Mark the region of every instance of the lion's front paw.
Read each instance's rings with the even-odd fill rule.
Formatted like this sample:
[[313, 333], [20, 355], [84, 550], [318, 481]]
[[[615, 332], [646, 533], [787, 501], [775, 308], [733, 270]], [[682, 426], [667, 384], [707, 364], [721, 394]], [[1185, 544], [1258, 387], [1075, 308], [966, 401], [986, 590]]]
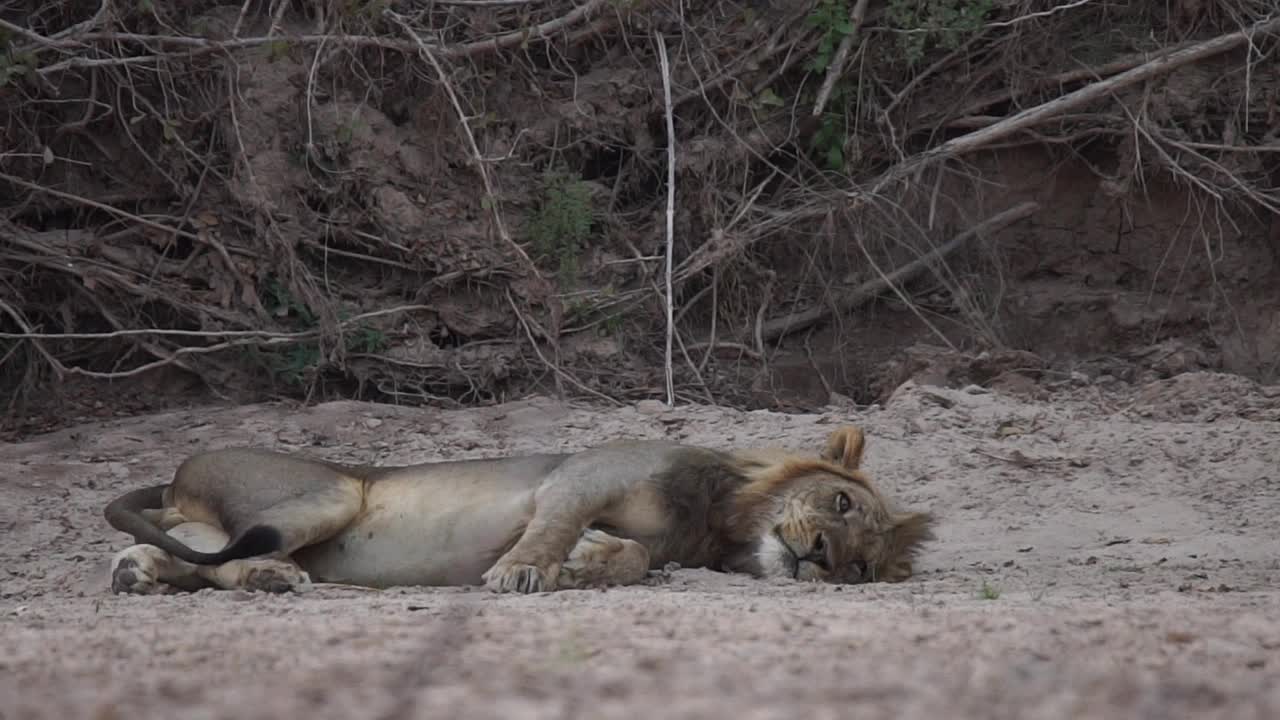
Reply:
[[554, 590], [555, 586], [551, 579], [555, 577], [554, 573], [542, 569], [535, 565], [515, 562], [500, 561], [482, 576], [488, 589], [502, 593], [512, 592], [521, 593], [531, 593], [548, 592]]
[[283, 593], [293, 591], [310, 583], [310, 578], [304, 571], [288, 563], [268, 561], [258, 561], [262, 563], [249, 567], [244, 575], [243, 588], [252, 591], [259, 591], [271, 593]]
[[152, 595], [157, 594], [169, 594], [176, 590], [169, 585], [161, 582], [155, 577], [155, 573], [132, 558], [121, 558], [112, 570], [111, 585], [112, 592], [118, 594]]
[[621, 539], [595, 529], [587, 529], [561, 568], [557, 582], [557, 587], [580, 589], [602, 586], [627, 585], [639, 582], [646, 578], [650, 559], [649, 551], [642, 543], [629, 539]]

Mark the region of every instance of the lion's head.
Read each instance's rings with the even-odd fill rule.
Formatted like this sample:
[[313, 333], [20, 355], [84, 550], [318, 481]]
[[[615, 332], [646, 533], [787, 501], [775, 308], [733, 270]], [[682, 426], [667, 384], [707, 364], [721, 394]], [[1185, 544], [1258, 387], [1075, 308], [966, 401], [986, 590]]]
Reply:
[[865, 442], [863, 431], [855, 427], [843, 427], [829, 434], [824, 451], [815, 459], [779, 452], [742, 453], [738, 456], [750, 481], [734, 497], [733, 522], [738, 538], [751, 549], [742, 569], [758, 575], [840, 583], [905, 580], [912, 575], [912, 559], [924, 542], [933, 538], [931, 514], [894, 511], [860, 468]]

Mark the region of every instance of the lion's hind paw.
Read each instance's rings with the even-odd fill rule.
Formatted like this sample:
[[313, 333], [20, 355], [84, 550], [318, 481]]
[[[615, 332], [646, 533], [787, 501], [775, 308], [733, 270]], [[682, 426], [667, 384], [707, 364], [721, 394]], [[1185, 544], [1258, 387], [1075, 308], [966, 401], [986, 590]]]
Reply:
[[267, 561], [259, 561], [263, 564], [249, 567], [245, 574], [243, 582], [243, 589], [248, 590], [279, 594], [298, 590], [303, 587], [310, 584], [310, 578], [304, 571], [290, 564]]
[[148, 595], [169, 594], [176, 592], [176, 588], [159, 581], [139, 563], [135, 560], [130, 558], [123, 558], [113, 568], [111, 580], [111, 589], [114, 594]]

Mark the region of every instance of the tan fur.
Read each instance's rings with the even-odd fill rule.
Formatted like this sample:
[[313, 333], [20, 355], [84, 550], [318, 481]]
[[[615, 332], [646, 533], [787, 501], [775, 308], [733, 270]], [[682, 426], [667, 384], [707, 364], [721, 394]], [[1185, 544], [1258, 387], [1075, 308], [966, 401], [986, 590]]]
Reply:
[[[743, 471], [751, 481], [736, 494], [734, 506], [735, 525], [758, 537], [766, 536], [768, 526], [776, 527], [779, 543], [763, 542], [760, 561], [767, 566], [793, 563], [795, 578], [841, 582], [879, 581], [898, 582], [908, 579], [913, 573], [913, 560], [921, 545], [932, 538], [933, 517], [927, 513], [896, 513], [861, 468], [866, 436], [859, 427], [842, 427], [830, 434], [819, 459], [805, 458], [786, 451], [754, 451], [742, 454]], [[829, 551], [830, 569], [786, 554], [802, 548], [811, 550], [818, 533], [838, 544]], [[862, 511], [837, 523], [821, 502], [842, 488]], [[769, 566], [762, 571], [770, 575]]]
[[109, 505], [105, 516], [114, 527], [133, 534], [139, 544], [120, 552], [113, 563], [113, 590], [146, 593], [206, 586], [280, 591], [318, 580], [376, 587], [399, 585], [483, 585], [500, 592], [527, 592], [641, 582], [651, 570], [673, 561], [685, 566], [830, 582], [900, 581], [912, 576], [912, 557], [932, 534], [929, 514], [895, 512], [860, 467], [866, 439], [860, 429], [846, 427], [833, 431], [816, 457], [785, 450], [750, 449], [727, 452], [666, 442], [619, 442], [568, 455], [538, 455], [393, 467], [352, 467], [263, 450], [235, 449], [198, 454], [182, 464], [169, 486], [134, 491]]

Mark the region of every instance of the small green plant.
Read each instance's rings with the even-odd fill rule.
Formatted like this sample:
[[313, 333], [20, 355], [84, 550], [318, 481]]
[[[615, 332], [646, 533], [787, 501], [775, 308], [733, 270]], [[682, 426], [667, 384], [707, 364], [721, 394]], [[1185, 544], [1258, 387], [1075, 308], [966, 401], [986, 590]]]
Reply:
[[0, 87], [4, 87], [19, 78], [27, 75], [36, 65], [36, 59], [32, 54], [25, 52], [14, 54], [8, 42], [0, 42], [6, 49], [0, 53]]
[[844, 145], [847, 135], [847, 124], [842, 114], [828, 113], [823, 114], [819, 128], [810, 139], [810, 148], [818, 154], [827, 169], [834, 171], [839, 171], [844, 169], [846, 161], [844, 149]]
[[268, 62], [273, 63], [283, 58], [287, 57], [290, 47], [288, 40], [279, 39], [268, 42]]
[[841, 41], [853, 31], [850, 21], [847, 0], [821, 0], [806, 19], [809, 24], [817, 28], [823, 33], [813, 55], [807, 64], [807, 68], [814, 72], [824, 72], [828, 67]]
[[581, 180], [550, 172], [545, 178], [542, 201], [530, 222], [529, 234], [537, 253], [552, 260], [562, 281], [571, 282], [577, 276], [579, 255], [589, 236], [594, 219], [589, 186]]
[[353, 116], [350, 120], [339, 123], [335, 130], [335, 140], [342, 146], [349, 146], [355, 138], [356, 133], [367, 128], [366, 124], [359, 118]]
[[370, 21], [377, 20], [390, 6], [389, 0], [348, 0], [342, 4], [341, 14], [344, 18]]
[[994, 0], [888, 0], [887, 18], [892, 26], [901, 31], [900, 46], [909, 64], [913, 65], [920, 61], [931, 44], [935, 44], [949, 50], [957, 48], [970, 36], [979, 31], [994, 6]]
[[[305, 340], [284, 348], [257, 349], [250, 352], [258, 362], [285, 383], [297, 386], [305, 384], [309, 375], [319, 367], [323, 359], [319, 343], [314, 340]], [[311, 330], [317, 326], [318, 320], [312, 310], [292, 294], [285, 285], [276, 278], [271, 278], [266, 285], [266, 291], [261, 300], [266, 310], [296, 330]], [[360, 324], [343, 329], [343, 345], [347, 352], [376, 353], [386, 349], [389, 344], [386, 334], [376, 327]], [[340, 309], [337, 314], [340, 321], [350, 319], [350, 313]]]
[[272, 277], [267, 283], [265, 297], [260, 297], [263, 307], [276, 318], [292, 318], [295, 325], [303, 329], [308, 329], [315, 326], [316, 322], [315, 316], [307, 305], [294, 297], [286, 285], [277, 278]]
[[979, 593], [979, 597], [984, 600], [995, 600], [999, 598], [1001, 593], [999, 589], [991, 585], [987, 581], [983, 580]]
[[168, 118], [162, 118], [160, 122], [162, 126], [162, 135], [165, 141], [170, 143], [179, 137], [179, 131], [180, 125], [176, 122]]
[[314, 370], [319, 364], [321, 357], [318, 345], [314, 343], [303, 343], [289, 347], [283, 351], [268, 354], [268, 363], [274, 373], [287, 384], [300, 386], [305, 383], [308, 373]]
[[362, 325], [344, 333], [344, 346], [348, 352], [374, 353], [383, 351], [389, 344], [386, 335], [380, 329]]
[[754, 109], [770, 108], [782, 108], [786, 106], [786, 102], [770, 87], [766, 87], [753, 99], [751, 104]]
[[621, 313], [615, 313], [605, 317], [600, 326], [600, 334], [609, 337], [620, 337], [624, 328], [624, 315]]
[[[317, 366], [321, 358], [319, 346], [313, 341], [303, 341], [286, 347], [272, 346], [260, 348], [248, 348], [244, 351], [254, 361], [282, 381], [290, 385], [299, 386], [305, 384], [307, 373]], [[259, 300], [263, 307], [271, 316], [280, 320], [292, 330], [310, 330], [316, 325], [316, 318], [307, 305], [296, 298], [279, 278], [271, 277], [259, 291]]]
[[[826, 106], [829, 110], [823, 114], [818, 128], [810, 138], [809, 147], [828, 170], [843, 171], [847, 161], [844, 148], [849, 131], [846, 111], [850, 103], [856, 101], [856, 87], [851, 87], [849, 80], [842, 77], [834, 86]], [[807, 62], [807, 69], [816, 73], [826, 73], [840, 44], [853, 30], [849, 15], [848, 0], [821, 0], [807, 18], [807, 22], [821, 31], [822, 35], [812, 57]]]

